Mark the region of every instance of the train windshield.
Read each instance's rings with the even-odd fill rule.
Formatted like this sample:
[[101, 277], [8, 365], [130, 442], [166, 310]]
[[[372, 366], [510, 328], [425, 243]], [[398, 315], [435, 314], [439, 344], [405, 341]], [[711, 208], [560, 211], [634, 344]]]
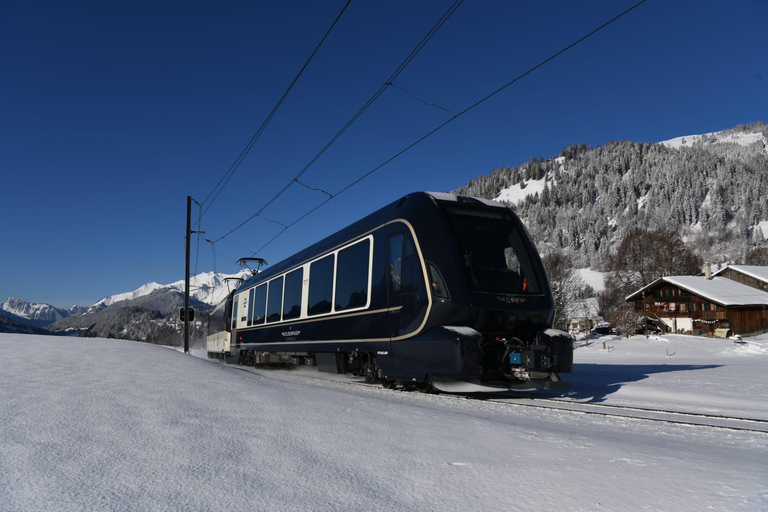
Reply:
[[478, 291], [512, 294], [540, 294], [542, 289], [539, 277], [531, 257], [532, 248], [510, 212], [500, 209], [479, 209], [446, 205], [445, 209], [449, 216], [462, 251], [472, 287]]

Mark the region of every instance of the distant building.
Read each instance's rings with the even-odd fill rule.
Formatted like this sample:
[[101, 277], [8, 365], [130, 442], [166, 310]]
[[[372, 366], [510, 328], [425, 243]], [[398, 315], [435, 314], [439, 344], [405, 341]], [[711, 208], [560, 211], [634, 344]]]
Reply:
[[632, 302], [637, 313], [661, 322], [672, 332], [714, 335], [717, 329], [726, 329], [744, 335], [768, 332], [768, 267], [744, 266], [728, 266], [711, 276], [671, 276], [661, 278], [625, 298], [628, 302]]

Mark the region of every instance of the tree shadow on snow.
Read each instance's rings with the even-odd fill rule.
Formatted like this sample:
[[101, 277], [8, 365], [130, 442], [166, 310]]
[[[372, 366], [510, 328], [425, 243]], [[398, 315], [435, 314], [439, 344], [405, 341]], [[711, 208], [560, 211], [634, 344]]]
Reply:
[[609, 394], [614, 393], [627, 383], [642, 381], [655, 374], [674, 372], [685, 372], [718, 368], [723, 365], [648, 365], [604, 364], [574, 364], [573, 374], [562, 374], [563, 379], [572, 383], [572, 389], [554, 392], [545, 392], [546, 395], [551, 397], [558, 396], [590, 402], [603, 402]]

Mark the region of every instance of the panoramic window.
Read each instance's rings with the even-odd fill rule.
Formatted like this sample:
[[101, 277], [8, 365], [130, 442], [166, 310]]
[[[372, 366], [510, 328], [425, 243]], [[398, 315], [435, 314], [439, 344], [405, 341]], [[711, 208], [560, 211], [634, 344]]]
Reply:
[[302, 286], [303, 276], [303, 268], [299, 268], [285, 276], [285, 288], [283, 300], [283, 321], [300, 317], [301, 313]]
[[253, 310], [253, 325], [259, 325], [265, 323], [265, 316], [267, 297], [267, 285], [263, 284], [256, 288], [252, 304]]
[[535, 294], [542, 293], [538, 273], [533, 263], [531, 253], [532, 249], [509, 211], [498, 209], [480, 209], [452, 206], [447, 206], [446, 210], [452, 223], [463, 254], [472, 287], [479, 291], [515, 294], [530, 293]]
[[361, 307], [367, 305], [369, 270], [370, 240], [366, 239], [338, 252], [336, 287], [336, 311]]
[[252, 325], [253, 315], [254, 311], [253, 306], [254, 308], [254, 291], [255, 291], [252, 287], [249, 292], [248, 301], [249, 305], [247, 325], [250, 326]]
[[283, 282], [283, 278], [282, 276], [269, 282], [267, 310], [267, 322], [278, 322], [281, 318]]
[[330, 312], [332, 308], [333, 276], [334, 268], [334, 254], [316, 261], [310, 265], [309, 301], [308, 314], [313, 315], [321, 314]]

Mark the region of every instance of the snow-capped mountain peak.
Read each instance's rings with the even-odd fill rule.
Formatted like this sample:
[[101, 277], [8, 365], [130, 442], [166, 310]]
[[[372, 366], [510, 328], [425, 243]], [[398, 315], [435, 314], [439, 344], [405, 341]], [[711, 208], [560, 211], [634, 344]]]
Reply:
[[[210, 305], [215, 305], [222, 301], [233, 287], [225, 283], [225, 278], [247, 278], [252, 274], [247, 270], [243, 270], [235, 274], [227, 274], [207, 272], [190, 277], [190, 297]], [[148, 295], [157, 290], [166, 289], [173, 289], [184, 293], [184, 279], [164, 285], [154, 282], [148, 283], [133, 291], [114, 295], [103, 298], [91, 306], [90, 310], [99, 309], [120, 301], [131, 300]]]
[[80, 306], [74, 306], [66, 309], [58, 308], [46, 303], [32, 303], [19, 299], [8, 297], [0, 306], [0, 310], [20, 319], [31, 320], [34, 325], [39, 326], [47, 325], [82, 311], [84, 308]]

